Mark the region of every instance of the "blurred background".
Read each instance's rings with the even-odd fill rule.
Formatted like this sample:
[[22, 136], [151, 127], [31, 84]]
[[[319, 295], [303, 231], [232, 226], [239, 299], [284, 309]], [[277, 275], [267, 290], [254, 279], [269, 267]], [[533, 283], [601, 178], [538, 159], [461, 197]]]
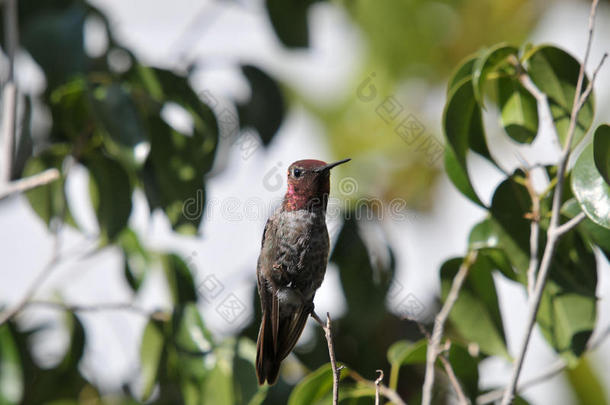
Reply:
[[[168, 365], [166, 389], [148, 387], [141, 356], [142, 336], [152, 311], [161, 318], [179, 304], [190, 302], [206, 326], [193, 355], [184, 363], [208, 376], [202, 397], [214, 404], [212, 391], [226, 389], [220, 374], [209, 377], [208, 371], [222, 368], [221, 355], [203, 356], [211, 347], [251, 353], [258, 327], [258, 297], [255, 292], [255, 272], [263, 226], [284, 195], [286, 167], [296, 160], [310, 158], [328, 161], [349, 157], [352, 161], [333, 170], [328, 222], [334, 249], [324, 282], [314, 301], [319, 315], [329, 311], [335, 320], [338, 358], [371, 380], [379, 367], [390, 373], [385, 353], [393, 341], [421, 339], [418, 327], [405, 316], [429, 324], [439, 308], [439, 268], [448, 258], [465, 254], [470, 228], [486, 214], [459, 194], [443, 173], [441, 118], [449, 75], [462, 59], [481, 48], [499, 43], [551, 43], [583, 59], [590, 3], [583, 1], [462, 0], [458, 1], [250, 1], [140, 0], [48, 1], [20, 0], [15, 77], [20, 94], [17, 109], [18, 155], [13, 179], [54, 165], [62, 170], [61, 184], [0, 200], [0, 306], [14, 307], [41, 273], [46, 275], [33, 296], [40, 303], [28, 306], [11, 323], [17, 346], [31, 354], [27, 376], [41, 375], [24, 383], [25, 403], [46, 403], [69, 396], [82, 403], [136, 401], [149, 388], [154, 401], [171, 403], [174, 393], [172, 367]], [[485, 113], [490, 150], [507, 172], [523, 164], [556, 162], [559, 148], [552, 136], [541, 136], [530, 146], [517, 146], [502, 135], [497, 111], [491, 105]], [[284, 404], [293, 386], [308, 372], [327, 362], [326, 344], [318, 327], [310, 322], [294, 354], [286, 361], [280, 383], [266, 392], [265, 404]], [[513, 354], [523, 331], [526, 296], [522, 286], [495, 275], [509, 350]], [[572, 387], [584, 378], [561, 373], [524, 391], [523, 396], [533, 404], [583, 404]], [[474, 155], [471, 166], [477, 191], [487, 203], [504, 174]], [[536, 330], [522, 377], [526, 379], [551, 365], [557, 356]], [[600, 254], [598, 324], [594, 337], [610, 328], [610, 266]], [[501, 387], [511, 374], [508, 360], [494, 357], [479, 363], [479, 388]], [[588, 355], [591, 380], [601, 382], [610, 403], [610, 340]], [[610, 39], [610, 3], [599, 5], [590, 66], [599, 60]], [[610, 118], [610, 68], [604, 67], [596, 83], [596, 124]], [[400, 373], [400, 395], [415, 402], [423, 380], [423, 366], [410, 366]], [[85, 306], [129, 302], [129, 308], [78, 311], [71, 323], [51, 302]], [[4, 32], [0, 60], [0, 82], [9, 79]], [[244, 381], [254, 378], [253, 368], [246, 368]]]

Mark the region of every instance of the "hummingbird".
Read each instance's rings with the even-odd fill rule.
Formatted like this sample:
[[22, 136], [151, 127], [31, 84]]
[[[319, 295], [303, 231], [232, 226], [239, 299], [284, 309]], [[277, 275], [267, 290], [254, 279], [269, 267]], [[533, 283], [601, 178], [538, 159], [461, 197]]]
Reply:
[[262, 246], [257, 265], [257, 283], [262, 312], [262, 318], [257, 341], [256, 372], [259, 385], [266, 383], [273, 385], [277, 379], [281, 362], [285, 359], [295, 346], [314, 307], [313, 299], [324, 278], [329, 254], [329, 238], [326, 223], [326, 212], [330, 188], [330, 170], [334, 167], [352, 160], [348, 158], [330, 164], [319, 160], [299, 160], [289, 166], [287, 174], [287, 189], [281, 205], [268, 220], [263, 231]]

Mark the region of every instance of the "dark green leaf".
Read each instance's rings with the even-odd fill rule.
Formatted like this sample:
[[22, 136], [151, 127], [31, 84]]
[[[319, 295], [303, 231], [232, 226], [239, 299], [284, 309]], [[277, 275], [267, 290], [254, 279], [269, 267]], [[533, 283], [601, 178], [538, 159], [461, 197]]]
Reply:
[[447, 94], [453, 93], [456, 85], [462, 82], [466, 78], [470, 77], [473, 73], [474, 66], [479, 57], [479, 53], [476, 53], [467, 57], [458, 64], [458, 66], [451, 75], [448, 83], [447, 90]]
[[489, 74], [499, 72], [508, 65], [509, 61], [508, 60], [509, 56], [513, 55], [516, 57], [518, 53], [518, 48], [501, 43], [483, 51], [476, 61], [473, 67], [473, 74], [472, 81], [474, 88], [474, 94], [475, 98], [480, 105], [483, 105], [483, 94], [484, 86]]
[[23, 116], [21, 120], [21, 127], [18, 133], [17, 143], [15, 153], [14, 160], [12, 164], [11, 180], [17, 180], [21, 176], [27, 161], [32, 155], [33, 151], [33, 144], [31, 131], [32, 109], [32, 97], [26, 94], [25, 98]]
[[594, 134], [593, 148], [594, 150], [594, 161], [597, 169], [609, 186], [610, 184], [610, 126], [606, 124], [601, 124], [596, 130]]
[[589, 218], [594, 222], [606, 228], [610, 228], [610, 185], [605, 182], [595, 166], [594, 159], [593, 143], [590, 143], [582, 152], [578, 158], [572, 172], [571, 180], [572, 189], [582, 209]]
[[[610, 260], [610, 229], [598, 225], [588, 218], [586, 218], [579, 223], [577, 228], [586, 240], [588, 240], [591, 244], [599, 247], [605, 255], [608, 260]], [[582, 211], [578, 203], [575, 198], [573, 198], [565, 202], [561, 209], [561, 213], [571, 219]]]
[[597, 273], [595, 256], [577, 232], [568, 232], [560, 240], [551, 263], [549, 278], [543, 294], [537, 320], [539, 326], [543, 334], [552, 347], [571, 365], [575, 364], [578, 358], [584, 351], [595, 326], [597, 300], [596, 296], [597, 280]]
[[215, 349], [216, 365], [203, 382], [202, 391], [202, 397], [205, 403], [224, 405], [231, 405], [235, 404], [233, 380], [232, 375], [232, 361], [234, 354], [234, 344], [231, 342], [226, 342], [226, 346]]
[[604, 388], [604, 384], [600, 381], [600, 376], [596, 373], [594, 368], [588, 358], [585, 357], [580, 360], [575, 368], [568, 368], [566, 371], [566, 377], [569, 382], [573, 392], [578, 400], [578, 403], [583, 405], [590, 404], [608, 404]]
[[181, 305], [191, 302], [197, 302], [197, 297], [195, 287], [191, 272], [187, 264], [178, 256], [174, 254], [163, 255], [163, 265], [165, 273], [174, 304]]
[[[457, 299], [453, 307], [449, 317], [453, 326], [467, 342], [476, 342], [484, 353], [508, 357], [504, 332], [495, 286], [490, 269], [483, 262], [477, 261], [471, 267]], [[455, 258], [447, 261], [443, 264], [440, 270], [442, 297], [444, 302], [448, 294], [454, 277], [463, 261], [463, 258]]]
[[15, 343], [9, 326], [6, 324], [0, 327], [0, 403], [5, 404], [19, 404], [23, 395], [24, 386], [22, 366], [18, 350]]
[[[539, 89], [548, 96], [551, 111], [560, 140], [561, 144], [565, 144], [576, 88], [580, 67], [580, 63], [574, 58], [563, 50], [552, 46], [543, 45], [531, 49], [524, 57], [527, 62], [527, 70], [530, 77]], [[592, 123], [594, 108], [593, 94], [591, 95], [578, 114], [572, 145], [574, 148], [584, 136]], [[588, 81], [585, 77], [582, 89], [586, 88]]]
[[89, 185], [92, 204], [95, 210], [103, 242], [105, 240], [110, 241], [114, 240], [127, 225], [128, 220], [131, 213], [132, 203], [132, 186], [128, 174], [122, 165], [116, 161], [99, 154], [91, 155], [85, 162], [90, 173], [90, 181]]
[[309, 43], [309, 38], [308, 23], [307, 19], [309, 6], [315, 2], [315, 0], [308, 0], [284, 2], [280, 0], [266, 0], [266, 8], [272, 26], [278, 37], [283, 44], [288, 47], [307, 47]]
[[258, 384], [255, 372], [256, 350], [256, 344], [252, 341], [246, 338], [240, 338], [237, 343], [236, 352], [233, 365], [233, 382], [235, 389], [236, 403], [251, 405], [258, 405], [262, 403], [266, 396], [269, 385], [259, 386]]
[[538, 131], [538, 117], [537, 104], [536, 100], [516, 79], [507, 77], [500, 77], [498, 80], [498, 99], [501, 112], [501, 123], [505, 130], [511, 138], [520, 143], [531, 143], [535, 138]]
[[444, 163], [446, 172], [449, 178], [459, 191], [470, 200], [483, 207], [484, 205], [480, 200], [473, 187], [468, 175], [466, 167], [460, 163], [451, 147], [445, 147]]
[[469, 237], [469, 249], [478, 251], [478, 260], [489, 260], [487, 266], [493, 269], [499, 270], [503, 275], [512, 280], [516, 280], [517, 275], [513, 267], [513, 261], [515, 267], [525, 269], [528, 259], [522, 250], [518, 248], [509, 236], [504, 232], [499, 224], [492, 218], [488, 218], [474, 226], [471, 230]]
[[448, 353], [448, 359], [466, 395], [475, 403], [475, 399], [478, 393], [478, 382], [479, 378], [478, 367], [479, 363], [478, 359], [470, 355], [470, 354], [466, 348], [458, 344], [452, 343]]
[[242, 128], [252, 127], [256, 129], [264, 144], [268, 145], [279, 128], [282, 122], [285, 111], [285, 107], [283, 97], [280, 89], [276, 82], [267, 74], [255, 66], [246, 65], [241, 68], [251, 86], [251, 96], [248, 102], [238, 106], [238, 111], [240, 120], [240, 124]]
[[157, 381], [164, 344], [164, 337], [160, 325], [156, 322], [151, 320], [147, 324], [144, 331], [140, 348], [141, 373], [143, 386], [142, 399], [145, 400], [149, 398]]

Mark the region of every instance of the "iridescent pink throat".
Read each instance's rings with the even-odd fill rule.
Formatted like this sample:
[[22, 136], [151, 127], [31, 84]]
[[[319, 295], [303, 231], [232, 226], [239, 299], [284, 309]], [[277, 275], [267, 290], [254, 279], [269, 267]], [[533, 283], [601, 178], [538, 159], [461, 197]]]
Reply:
[[294, 184], [289, 182], [288, 185], [286, 194], [284, 198], [283, 207], [285, 211], [293, 211], [297, 210], [315, 208], [319, 207], [325, 210], [326, 208], [328, 197], [328, 192], [323, 192], [320, 197], [316, 196], [310, 196], [309, 193], [302, 193], [294, 189]]

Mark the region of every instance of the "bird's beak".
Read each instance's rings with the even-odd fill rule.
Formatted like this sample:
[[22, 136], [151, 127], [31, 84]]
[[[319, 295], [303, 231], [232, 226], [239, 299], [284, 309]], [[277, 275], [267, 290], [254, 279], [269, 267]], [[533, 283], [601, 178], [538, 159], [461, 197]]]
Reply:
[[313, 171], [318, 173], [327, 171], [339, 165], [350, 161], [351, 159], [352, 158], [348, 158], [336, 162], [330, 163], [324, 166], [316, 168], [316, 169]]

